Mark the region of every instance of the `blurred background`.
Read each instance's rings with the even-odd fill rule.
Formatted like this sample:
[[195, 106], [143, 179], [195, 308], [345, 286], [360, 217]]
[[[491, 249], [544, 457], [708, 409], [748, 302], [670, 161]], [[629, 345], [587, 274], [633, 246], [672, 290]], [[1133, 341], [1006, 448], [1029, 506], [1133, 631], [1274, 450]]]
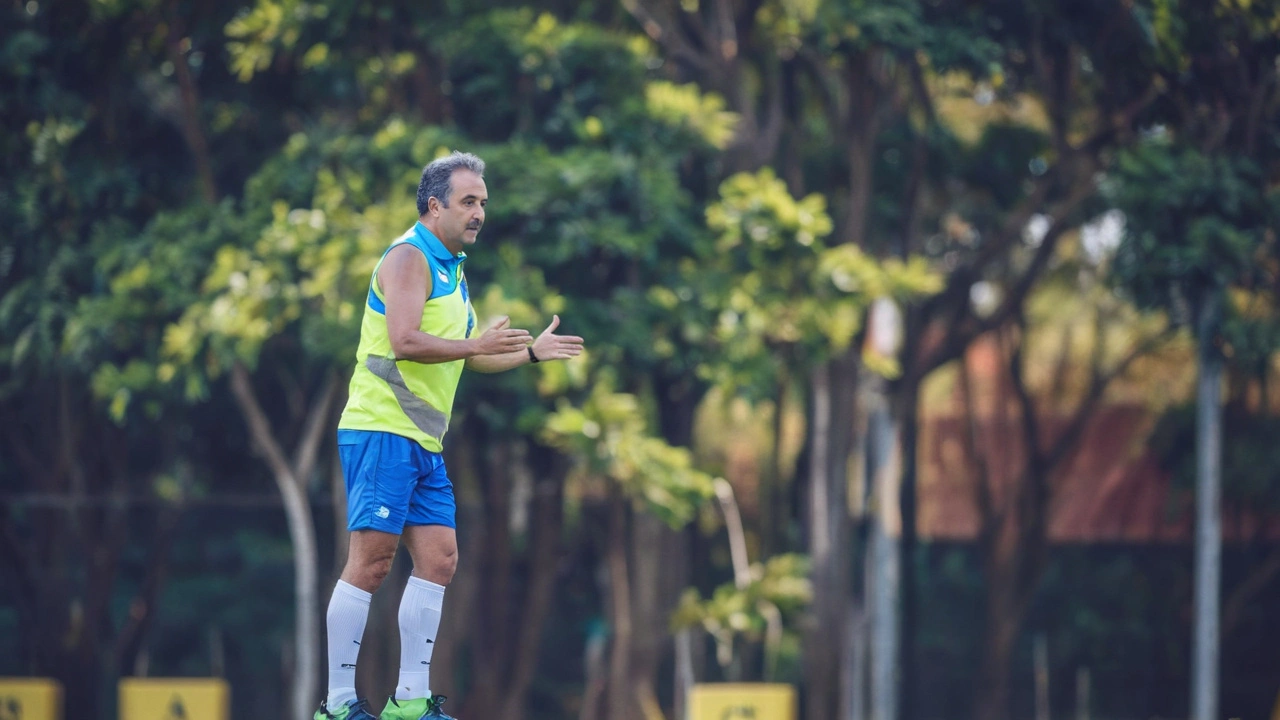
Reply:
[[[489, 219], [467, 263], [477, 313], [538, 332], [558, 312], [562, 331], [586, 337], [590, 356], [491, 377], [464, 376], [445, 452], [459, 500], [460, 570], [448, 593], [432, 683], [464, 720], [684, 720], [690, 685], [729, 680], [793, 685], [804, 720], [1270, 718], [1280, 689], [1280, 392], [1272, 379], [1280, 346], [1280, 2], [1268, 0], [433, 0], [6, 0], [0, 39], [0, 676], [57, 678], [68, 718], [115, 718], [120, 678], [225, 677], [236, 713], [307, 719], [323, 695], [323, 607], [345, 556], [344, 499], [334, 441], [370, 272], [384, 247], [415, 221], [414, 196], [422, 165], [455, 148], [488, 161]], [[395, 610], [409, 563], [401, 556], [374, 604], [359, 680], [377, 707], [392, 689], [398, 661]]]

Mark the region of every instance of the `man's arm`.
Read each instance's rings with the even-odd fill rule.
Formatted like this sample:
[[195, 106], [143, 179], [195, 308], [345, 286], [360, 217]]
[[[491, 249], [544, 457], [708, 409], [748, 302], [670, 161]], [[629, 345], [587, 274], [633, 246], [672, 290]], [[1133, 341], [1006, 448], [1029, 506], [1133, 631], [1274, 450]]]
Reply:
[[[577, 336], [557, 335], [553, 332], [559, 325], [559, 319], [557, 314], [550, 324], [532, 343], [533, 356], [539, 361], [568, 359], [582, 354], [584, 340]], [[508, 370], [533, 362], [527, 347], [521, 350], [499, 354], [470, 357], [466, 362], [466, 369], [484, 373], [494, 373]]]
[[466, 369], [477, 372], [486, 373], [498, 373], [531, 363], [527, 350], [523, 349], [517, 351], [506, 353], [500, 355], [474, 356], [467, 358], [465, 365]]
[[426, 258], [415, 248], [405, 244], [391, 249], [379, 269], [376, 280], [383, 291], [386, 305], [386, 320], [391, 347], [396, 359], [431, 364], [478, 357], [524, 352], [531, 338], [527, 331], [509, 328], [509, 321], [505, 319], [478, 337], [452, 341], [420, 331], [424, 306], [432, 290]]

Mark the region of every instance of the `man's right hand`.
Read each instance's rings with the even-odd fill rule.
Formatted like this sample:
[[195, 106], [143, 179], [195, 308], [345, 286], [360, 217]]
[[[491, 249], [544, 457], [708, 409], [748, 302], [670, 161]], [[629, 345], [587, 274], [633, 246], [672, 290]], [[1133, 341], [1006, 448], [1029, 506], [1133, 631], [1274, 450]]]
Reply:
[[510, 328], [510, 317], [504, 316], [494, 325], [488, 329], [476, 339], [476, 355], [500, 355], [524, 350], [532, 341], [532, 337], [527, 330]]

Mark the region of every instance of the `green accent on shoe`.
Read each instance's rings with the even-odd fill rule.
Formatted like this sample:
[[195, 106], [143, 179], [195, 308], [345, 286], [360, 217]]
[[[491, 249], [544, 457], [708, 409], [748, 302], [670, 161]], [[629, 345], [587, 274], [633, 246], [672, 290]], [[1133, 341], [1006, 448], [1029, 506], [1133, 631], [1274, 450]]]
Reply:
[[430, 698], [418, 698], [403, 700], [389, 699], [380, 716], [380, 720], [456, 720], [450, 716], [444, 714], [441, 708], [446, 700], [446, 696], [434, 695]]

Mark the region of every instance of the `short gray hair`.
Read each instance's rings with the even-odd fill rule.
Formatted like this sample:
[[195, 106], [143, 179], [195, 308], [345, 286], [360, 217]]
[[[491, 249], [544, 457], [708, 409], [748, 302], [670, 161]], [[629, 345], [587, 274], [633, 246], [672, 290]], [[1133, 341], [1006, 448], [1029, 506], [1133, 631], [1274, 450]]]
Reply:
[[452, 191], [451, 180], [453, 173], [457, 170], [468, 170], [482, 177], [486, 163], [474, 154], [455, 151], [448, 155], [438, 158], [427, 165], [423, 170], [417, 193], [417, 209], [420, 216], [425, 215], [428, 208], [428, 202], [431, 197], [437, 198], [443, 207], [448, 207], [449, 197]]

